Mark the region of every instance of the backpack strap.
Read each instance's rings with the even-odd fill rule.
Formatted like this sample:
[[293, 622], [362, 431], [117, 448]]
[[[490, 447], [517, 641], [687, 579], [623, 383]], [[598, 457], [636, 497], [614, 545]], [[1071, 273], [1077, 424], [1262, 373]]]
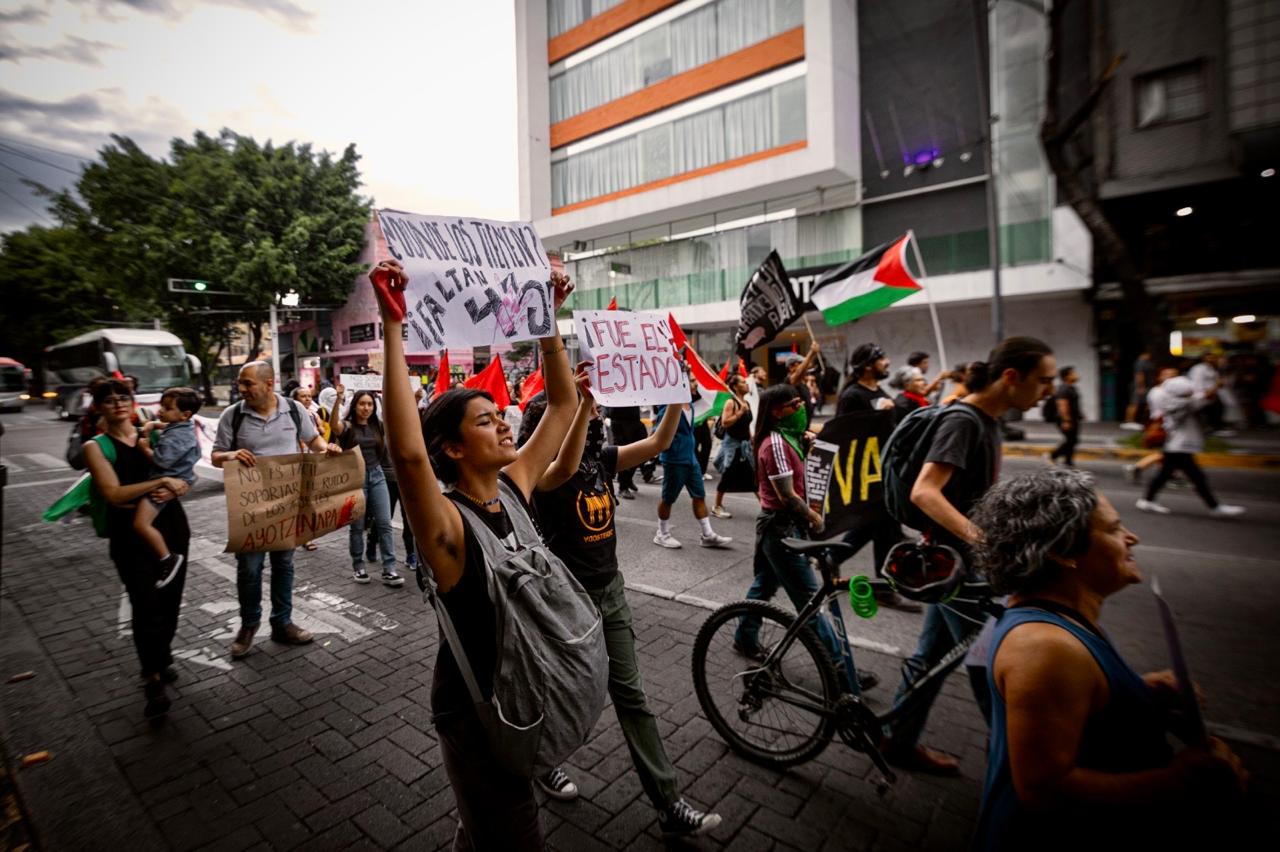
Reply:
[[[232, 435], [229, 449], [233, 450], [238, 449], [238, 433], [241, 425], [246, 415], [244, 409], [244, 399], [237, 402], [233, 408], [232, 423]], [[299, 442], [301, 442], [302, 422], [300, 411], [300, 406], [296, 401], [282, 395], [277, 396], [286, 403], [290, 416], [294, 423]]]

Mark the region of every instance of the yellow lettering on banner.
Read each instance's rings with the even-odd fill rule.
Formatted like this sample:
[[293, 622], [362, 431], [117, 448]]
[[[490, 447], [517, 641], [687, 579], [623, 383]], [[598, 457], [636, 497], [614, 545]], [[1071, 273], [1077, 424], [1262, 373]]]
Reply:
[[[860, 500], [864, 502], [868, 500], [869, 487], [874, 482], [882, 482], [882, 470], [877, 436], [870, 436], [864, 446], [861, 470]], [[874, 466], [874, 475], [870, 472]]]
[[833, 464], [833, 469], [840, 491], [842, 505], [849, 505], [852, 498], [852, 490], [854, 482], [853, 469], [858, 443], [857, 438], [849, 445], [843, 471], [840, 462], [840, 455], [838, 449]]

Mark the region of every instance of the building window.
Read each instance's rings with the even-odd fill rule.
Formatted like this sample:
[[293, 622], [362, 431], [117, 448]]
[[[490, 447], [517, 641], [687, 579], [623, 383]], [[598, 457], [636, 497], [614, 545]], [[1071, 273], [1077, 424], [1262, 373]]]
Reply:
[[556, 123], [627, 95], [799, 26], [803, 23], [803, 0], [716, 0], [643, 33], [609, 50], [573, 66], [550, 78], [551, 123]]
[[717, 106], [559, 160], [552, 163], [552, 208], [557, 208], [726, 162], [805, 139], [805, 77], [797, 77], [772, 87]]
[[554, 37], [575, 27], [587, 20], [619, 4], [622, 0], [548, 0], [548, 18], [549, 36]]
[[1134, 78], [1135, 123], [1138, 128], [1145, 128], [1163, 124], [1200, 118], [1207, 114], [1204, 63], [1194, 62], [1139, 76]]

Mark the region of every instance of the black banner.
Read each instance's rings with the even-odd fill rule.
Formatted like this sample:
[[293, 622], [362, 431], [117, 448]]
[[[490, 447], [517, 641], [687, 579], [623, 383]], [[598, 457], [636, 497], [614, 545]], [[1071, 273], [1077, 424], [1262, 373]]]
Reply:
[[804, 307], [776, 251], [772, 251], [749, 280], [740, 297], [741, 316], [736, 336], [736, 347], [741, 356], [748, 359], [751, 351], [774, 340], [778, 333], [801, 315]]
[[806, 459], [806, 496], [816, 509], [819, 496], [825, 496], [822, 512], [826, 523], [821, 538], [830, 538], [848, 531], [858, 519], [870, 514], [885, 512], [880, 454], [894, 426], [893, 412], [887, 411], [849, 414], [834, 418], [824, 425]]

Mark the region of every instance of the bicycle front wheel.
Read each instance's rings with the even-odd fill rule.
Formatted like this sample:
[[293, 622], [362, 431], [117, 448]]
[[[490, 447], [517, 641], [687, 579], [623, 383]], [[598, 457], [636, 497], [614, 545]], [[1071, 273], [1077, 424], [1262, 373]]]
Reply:
[[[830, 743], [835, 729], [834, 708], [840, 693], [836, 671], [815, 632], [804, 624], [783, 648], [782, 644], [796, 617], [776, 605], [760, 601], [743, 601], [726, 605], [713, 612], [698, 632], [692, 656], [692, 675], [697, 695], [707, 719], [734, 751], [756, 762], [779, 769], [812, 760]], [[758, 649], [769, 656], [767, 663], [744, 655], [748, 649], [737, 646], [735, 635], [743, 618], [760, 621]]]

